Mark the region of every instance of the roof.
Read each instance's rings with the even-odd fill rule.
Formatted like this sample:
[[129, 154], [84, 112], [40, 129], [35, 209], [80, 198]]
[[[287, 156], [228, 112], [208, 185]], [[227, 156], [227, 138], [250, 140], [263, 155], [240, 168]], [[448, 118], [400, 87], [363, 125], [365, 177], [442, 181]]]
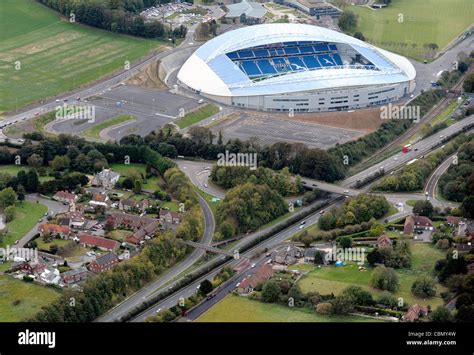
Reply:
[[461, 217], [453, 216], [448, 216], [446, 219], [448, 223], [453, 224], [458, 224], [461, 220], [462, 218]]
[[378, 236], [377, 243], [379, 245], [392, 245], [392, 241], [389, 236], [388, 236], [384, 234], [379, 237]]
[[63, 273], [61, 275], [64, 279], [64, 277], [77, 275], [82, 273], [87, 272], [87, 268], [85, 267], [81, 267], [79, 268], [70, 270]]
[[270, 278], [274, 274], [274, 270], [273, 270], [271, 265], [269, 264], [264, 264], [264, 265], [257, 269], [251, 276], [246, 278], [240, 283], [239, 288], [243, 288], [244, 289], [250, 286], [251, 288], [255, 288], [258, 284], [264, 282]]
[[80, 236], [80, 243], [83, 243], [87, 245], [91, 245], [104, 248], [111, 250], [113, 250], [119, 247], [119, 243], [117, 241], [111, 240], [96, 236], [88, 234], [83, 234], [81, 235]]
[[109, 180], [109, 181], [117, 178], [121, 175], [109, 169], [103, 169], [102, 171], [95, 175], [97, 176], [94, 177], [97, 177], [101, 179], [102, 180]]
[[73, 200], [75, 200], [77, 196], [74, 194], [67, 191], [58, 191], [54, 196], [54, 197], [59, 198]]
[[[207, 94], [227, 97], [232, 96], [255, 96], [306, 91], [321, 90], [332, 88], [354, 86], [368, 86], [394, 84], [414, 80], [416, 72], [412, 64], [404, 57], [381, 49], [342, 33], [313, 25], [273, 23], [244, 27], [225, 33], [207, 42], [194, 52], [181, 68], [178, 74], [178, 79], [189, 87]], [[299, 71], [279, 76], [275, 76], [259, 81], [253, 81], [245, 74], [227, 57], [226, 53], [261, 45], [294, 41], [316, 41], [347, 44], [374, 64], [380, 70], [364, 70], [345, 66], [320, 70]]]
[[250, 2], [243, 0], [239, 3], [231, 4], [225, 6], [230, 10], [224, 17], [240, 17], [243, 13], [247, 17], [259, 18], [263, 18], [267, 11], [262, 4], [255, 2]]
[[406, 217], [404, 227], [404, 234], [409, 234], [413, 233], [414, 227], [415, 222], [413, 217], [414, 216], [410, 215]]
[[109, 263], [119, 259], [117, 255], [114, 253], [108, 253], [104, 255], [99, 257], [95, 260], [95, 263], [101, 266], [105, 265]]
[[94, 193], [92, 199], [92, 201], [103, 202], [105, 202], [107, 198], [107, 195], [98, 193]]
[[38, 228], [39, 231], [44, 232], [64, 234], [68, 234], [70, 233], [70, 229], [68, 226], [64, 226], [55, 224], [40, 224]]
[[181, 219], [181, 215], [180, 213], [167, 210], [164, 209], [160, 209], [159, 214], [160, 217], [166, 217], [167, 215], [171, 215], [172, 218], [176, 218]]

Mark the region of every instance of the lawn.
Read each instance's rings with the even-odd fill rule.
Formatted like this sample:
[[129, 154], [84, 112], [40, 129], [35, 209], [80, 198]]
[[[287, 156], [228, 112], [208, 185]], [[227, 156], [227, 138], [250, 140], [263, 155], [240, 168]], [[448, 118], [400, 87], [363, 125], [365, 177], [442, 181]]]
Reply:
[[132, 231], [124, 230], [113, 230], [106, 236], [109, 238], [117, 241], [121, 243], [126, 241], [126, 238], [134, 233]]
[[[373, 269], [369, 269], [366, 271], [359, 271], [357, 265], [349, 263], [343, 267], [328, 266], [315, 269], [301, 278], [299, 284], [303, 292], [319, 291], [322, 294], [339, 293], [350, 285], [358, 285], [371, 292], [375, 296], [380, 295], [381, 291], [370, 287], [370, 280], [372, 275]], [[414, 243], [410, 243], [413, 256], [412, 261], [412, 268], [409, 270], [397, 270], [400, 282], [400, 289], [393, 295], [397, 297], [401, 297], [410, 304], [418, 303], [424, 305], [430, 304], [435, 307], [443, 303], [439, 293], [446, 291], [442, 285], [437, 284], [437, 294], [434, 298], [428, 299], [421, 299], [411, 294], [411, 285], [416, 278], [423, 275], [432, 276], [432, 272], [435, 262], [440, 259], [444, 258], [444, 253], [433, 246], [425, 243]]]
[[125, 122], [132, 121], [136, 120], [134, 116], [130, 115], [120, 115], [106, 120], [82, 132], [81, 135], [82, 137], [94, 139], [101, 139], [100, 132], [105, 129]]
[[[42, 307], [51, 303], [59, 297], [60, 293], [51, 288], [46, 287], [31, 283], [27, 283], [13, 278], [9, 276], [0, 276], [0, 322], [18, 322], [35, 315]], [[16, 301], [21, 301], [16, 306], [12, 303]]]
[[49, 251], [51, 246], [55, 245], [58, 247], [62, 247], [71, 243], [75, 243], [74, 241], [63, 239], [53, 239], [52, 241], [48, 242], [43, 241], [42, 237], [35, 239], [35, 240], [37, 244], [37, 248], [40, 250]]
[[[10, 175], [15, 176], [17, 175], [19, 171], [23, 170], [27, 172], [30, 168], [26, 166], [23, 165], [19, 165], [11, 164], [9, 165], [4, 165], [0, 166], [0, 173], [5, 173]], [[50, 176], [39, 176], [39, 181], [42, 182], [53, 180], [54, 180], [54, 177]]]
[[0, 246], [12, 245], [15, 241], [20, 239], [28, 233], [36, 224], [39, 218], [40, 218], [48, 211], [47, 206], [40, 204], [33, 203], [28, 201], [24, 201], [21, 203], [17, 202], [16, 207], [16, 215], [14, 220], [7, 223], [8, 233], [4, 239]]
[[93, 81], [124, 67], [126, 61], [133, 62], [161, 46], [165, 42], [120, 35], [70, 22], [60, 18], [57, 13], [31, 0], [1, 0], [0, 5], [0, 73], [0, 112], [20, 107], [29, 103], [59, 94]]
[[331, 316], [321, 315], [308, 309], [297, 308], [293, 309], [277, 304], [268, 304], [234, 295], [228, 295], [196, 320], [198, 322], [371, 322], [375, 321], [374, 319], [354, 316]]
[[183, 117], [178, 119], [175, 123], [181, 128], [184, 128], [199, 122], [214, 115], [219, 112], [219, 107], [214, 104], [206, 104], [206, 105], [198, 109], [187, 114]]
[[[110, 165], [111, 169], [119, 173], [123, 176], [127, 176], [131, 173], [136, 172], [144, 176], [146, 175], [146, 165], [137, 163], [125, 164], [114, 163]], [[157, 176], [153, 176], [146, 179], [147, 181], [142, 186], [142, 190], [152, 192], [156, 190], [161, 179]]]
[[[474, 2], [470, 0], [447, 0], [443, 1], [433, 0], [416, 1], [412, 0], [393, 0], [389, 6], [381, 10], [372, 10], [366, 7], [352, 6], [348, 8], [359, 16], [357, 31], [362, 32], [368, 41], [373, 44], [394, 52], [420, 60], [424, 60], [427, 50], [424, 45], [430, 43], [436, 43], [441, 50], [472, 24], [472, 15], [474, 11]], [[399, 23], [399, 14], [403, 15], [403, 21]]]

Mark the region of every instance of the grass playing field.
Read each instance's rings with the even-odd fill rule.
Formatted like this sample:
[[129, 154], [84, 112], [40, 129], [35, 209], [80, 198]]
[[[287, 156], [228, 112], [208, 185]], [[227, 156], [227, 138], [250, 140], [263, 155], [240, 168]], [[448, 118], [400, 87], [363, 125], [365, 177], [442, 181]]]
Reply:
[[0, 112], [10, 110], [32, 102], [56, 95], [97, 79], [125, 66], [125, 61], [132, 63], [152, 50], [158, 48], [163, 42], [124, 36], [68, 22], [60, 18], [57, 13], [31, 0], [1, 0], [0, 5]]
[[[372, 293], [376, 297], [380, 295], [381, 291], [370, 287], [370, 280], [372, 275], [373, 269], [369, 269], [366, 271], [359, 271], [356, 264], [349, 264], [343, 267], [327, 266], [319, 269], [315, 269], [303, 277], [299, 282], [302, 291], [306, 293], [313, 291], [317, 291], [322, 294], [339, 293], [349, 286], [354, 285], [358, 285]], [[411, 243], [412, 257], [412, 268], [408, 270], [397, 269], [400, 283], [400, 289], [393, 295], [396, 297], [402, 297], [407, 303], [412, 304], [418, 303], [424, 305], [430, 304], [433, 307], [444, 304], [439, 294], [446, 289], [441, 285], [437, 283], [437, 293], [435, 297], [428, 299], [422, 299], [414, 296], [411, 292], [412, 283], [420, 276], [433, 276], [432, 272], [435, 262], [440, 259], [444, 258], [445, 253], [430, 244], [422, 243]]]
[[0, 322], [17, 322], [33, 316], [44, 306], [49, 304], [60, 296], [60, 293], [51, 288], [31, 283], [27, 283], [23, 281], [15, 279], [9, 276], [0, 275]]
[[[368, 41], [373, 44], [394, 52], [420, 60], [425, 60], [425, 54], [429, 52], [423, 45], [430, 43], [436, 43], [441, 50], [473, 23], [474, 13], [474, 0], [425, 0], [421, 1], [413, 0], [394, 0], [387, 8], [379, 10], [373, 10], [366, 7], [352, 6], [348, 8], [359, 16], [358, 27], [356, 31], [362, 32]], [[403, 16], [403, 22], [399, 21]]]
[[354, 316], [331, 316], [321, 315], [308, 309], [290, 309], [281, 305], [275, 304], [268, 304], [257, 301], [247, 299], [243, 297], [233, 295], [229, 295], [197, 319], [198, 322], [374, 322], [374, 319]]

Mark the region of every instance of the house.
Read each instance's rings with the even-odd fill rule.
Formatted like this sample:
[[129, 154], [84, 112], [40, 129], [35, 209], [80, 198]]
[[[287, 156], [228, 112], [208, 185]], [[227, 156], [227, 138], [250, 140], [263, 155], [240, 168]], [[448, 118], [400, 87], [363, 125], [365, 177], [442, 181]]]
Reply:
[[68, 192], [69, 191], [59, 191], [53, 196], [53, 200], [54, 200], [65, 203], [70, 204], [74, 203], [77, 199], [78, 197], [76, 194]]
[[140, 229], [139, 229], [131, 235], [126, 238], [126, 241], [132, 244], [138, 245], [146, 239], [150, 239], [151, 238], [155, 235], [158, 230], [161, 224], [157, 221], [153, 221], [153, 222]]
[[474, 223], [471, 221], [461, 221], [458, 226], [457, 235], [462, 237], [466, 237], [469, 241], [470, 240], [474, 238]]
[[418, 304], [415, 304], [411, 306], [410, 307], [405, 315], [403, 316], [402, 317], [401, 321], [404, 322], [413, 322], [417, 320], [421, 317], [428, 315], [428, 311], [427, 307], [422, 306]]
[[333, 5], [325, 1], [321, 0], [276, 0], [273, 2], [280, 4], [288, 6], [296, 9], [308, 15], [317, 17], [322, 16], [329, 16], [335, 18], [339, 17], [341, 14], [343, 12]]
[[69, 236], [71, 232], [69, 226], [61, 226], [61, 225], [45, 223], [46, 224], [40, 224], [38, 228], [38, 230], [42, 236], [43, 235], [48, 232], [51, 236], [55, 236], [58, 235], [62, 238], [65, 238]]
[[79, 240], [80, 244], [86, 247], [95, 247], [105, 251], [114, 251], [118, 249], [120, 245], [120, 243], [116, 241], [88, 234], [84, 234], [80, 235]]
[[89, 273], [86, 267], [79, 267], [81, 268], [71, 270], [63, 273], [61, 275], [61, 279], [64, 284], [68, 285], [77, 283], [83, 281], [87, 278]]
[[181, 222], [181, 218], [182, 218], [180, 213], [174, 212], [168, 210], [162, 209], [160, 209], [159, 214], [159, 218], [161, 223], [164, 224], [178, 224]]
[[154, 222], [156, 220], [148, 217], [141, 217], [136, 215], [124, 213], [113, 213], [108, 216], [107, 222], [113, 229], [130, 228], [134, 230], [137, 230], [146, 226]]
[[44, 271], [47, 266], [47, 265], [41, 262], [33, 261], [18, 261], [20, 262], [16, 262], [11, 266], [11, 270], [14, 271], [20, 270], [25, 273], [29, 275], [39, 275]]
[[321, 256], [324, 266], [328, 263], [326, 256], [328, 252], [331, 252], [331, 248], [307, 248], [304, 253], [304, 262], [312, 264], [315, 263], [316, 254], [321, 254]]
[[89, 204], [95, 207], [97, 206], [101, 206], [108, 207], [108, 203], [109, 199], [107, 195], [103, 193], [95, 193], [92, 195], [92, 199], [89, 202]]
[[106, 189], [112, 189], [114, 186], [118, 181], [121, 175], [109, 169], [103, 169], [103, 170], [94, 176], [91, 182], [92, 186], [98, 187], [102, 187]]
[[378, 248], [382, 248], [391, 247], [393, 243], [389, 236], [388, 236], [384, 234], [379, 237], [378, 236], [377, 242], [377, 246]]
[[57, 285], [60, 281], [61, 280], [60, 273], [58, 269], [52, 266], [48, 266], [50, 267], [45, 268], [43, 272], [40, 275], [40, 281], [46, 284], [52, 284]]
[[435, 228], [432, 221], [427, 217], [423, 216], [416, 216], [408, 215], [405, 220], [404, 231], [403, 233], [406, 235], [411, 235], [415, 232], [413, 231], [426, 230], [433, 231], [436, 229]]
[[261, 3], [242, 0], [241, 2], [233, 4], [225, 5], [228, 11], [224, 17], [225, 22], [239, 23], [243, 23], [249, 25], [262, 23], [263, 20], [267, 11], [265, 7]]
[[132, 199], [121, 199], [119, 203], [119, 209], [123, 211], [128, 211], [137, 210], [141, 212], [144, 212], [150, 205], [148, 200], [136, 201]]
[[446, 220], [449, 226], [453, 227], [457, 227], [461, 221], [462, 219], [461, 217], [453, 216], [447, 216]]
[[87, 221], [84, 217], [82, 212], [80, 211], [75, 211], [71, 212], [66, 212], [62, 218], [70, 219], [69, 220], [69, 226], [74, 229], [85, 229]]
[[244, 278], [240, 283], [238, 289], [239, 294], [247, 294], [253, 291], [257, 285], [263, 283], [269, 279], [274, 275], [274, 271], [271, 264], [265, 264], [260, 267], [249, 277]]
[[89, 264], [89, 268], [92, 272], [96, 273], [100, 273], [109, 270], [115, 266], [120, 261], [118, 257], [115, 253], [108, 253], [96, 259]]
[[290, 265], [296, 263], [297, 259], [302, 258], [304, 255], [304, 249], [297, 247], [293, 245], [288, 245], [285, 249], [278, 251], [275, 257], [275, 262], [279, 264]]
[[64, 217], [58, 217], [57, 220], [58, 225], [67, 227], [71, 227], [71, 219], [63, 216]]

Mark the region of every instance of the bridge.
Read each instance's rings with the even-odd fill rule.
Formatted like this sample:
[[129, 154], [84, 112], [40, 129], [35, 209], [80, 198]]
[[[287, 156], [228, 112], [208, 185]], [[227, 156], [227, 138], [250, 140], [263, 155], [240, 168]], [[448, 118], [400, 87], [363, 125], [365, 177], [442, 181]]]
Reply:
[[[224, 255], [229, 256], [234, 258], [234, 252], [224, 250], [208, 245], [206, 245], [190, 241], [184, 241], [184, 243], [188, 245], [193, 247], [202, 249], [206, 251], [207, 252]], [[243, 258], [245, 257], [240, 257]]]
[[317, 188], [317, 189], [333, 193], [352, 197], [356, 196], [361, 193], [361, 190], [340, 186], [335, 184], [329, 183], [322, 181], [306, 178], [302, 178], [302, 184], [305, 188], [309, 189], [313, 189]]

